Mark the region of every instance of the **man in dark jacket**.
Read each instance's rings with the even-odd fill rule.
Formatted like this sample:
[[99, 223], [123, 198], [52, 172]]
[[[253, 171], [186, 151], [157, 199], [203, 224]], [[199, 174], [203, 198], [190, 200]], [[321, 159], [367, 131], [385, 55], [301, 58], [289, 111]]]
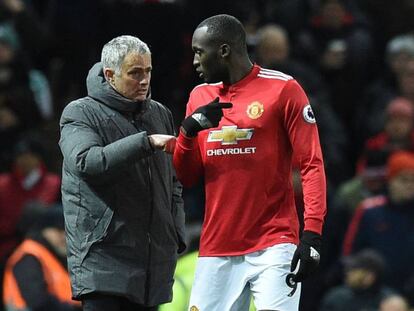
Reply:
[[175, 141], [172, 116], [169, 110], [161, 104], [150, 99], [148, 95], [151, 75], [151, 54], [147, 45], [136, 37], [120, 36], [107, 43], [102, 49], [102, 62], [94, 65], [90, 71], [87, 80], [88, 96], [72, 102], [64, 109], [60, 123], [61, 132], [60, 147], [64, 157], [62, 177], [62, 196], [64, 207], [68, 249], [68, 262], [72, 285], [73, 297], [82, 301], [84, 310], [90, 311], [121, 310], [156, 310], [157, 305], [171, 300], [173, 277], [178, 252], [184, 250], [184, 216], [181, 186], [176, 179], [170, 154], [173, 150]]

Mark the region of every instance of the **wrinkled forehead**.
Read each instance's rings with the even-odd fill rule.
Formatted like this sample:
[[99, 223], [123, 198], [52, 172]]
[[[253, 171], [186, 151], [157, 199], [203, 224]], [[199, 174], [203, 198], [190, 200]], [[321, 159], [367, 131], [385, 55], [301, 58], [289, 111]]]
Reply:
[[151, 53], [144, 53], [144, 54], [136, 52], [129, 52], [125, 57], [122, 64], [122, 67], [127, 68], [137, 67], [138, 68], [150, 68], [152, 63]]

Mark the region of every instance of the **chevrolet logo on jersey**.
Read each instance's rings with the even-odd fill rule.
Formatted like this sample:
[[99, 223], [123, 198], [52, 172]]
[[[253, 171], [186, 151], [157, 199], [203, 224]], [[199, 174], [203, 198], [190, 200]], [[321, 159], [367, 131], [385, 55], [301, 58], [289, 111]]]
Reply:
[[250, 140], [252, 136], [254, 131], [252, 128], [246, 129], [238, 129], [236, 125], [232, 126], [223, 126], [220, 130], [216, 130], [210, 131], [206, 142], [221, 142], [222, 145], [232, 145], [237, 144], [239, 140]]

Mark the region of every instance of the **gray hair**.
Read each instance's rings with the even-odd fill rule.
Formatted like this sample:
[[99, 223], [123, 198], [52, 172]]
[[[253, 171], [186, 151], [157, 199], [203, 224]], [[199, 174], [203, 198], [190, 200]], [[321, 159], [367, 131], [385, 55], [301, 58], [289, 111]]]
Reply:
[[101, 61], [104, 68], [109, 68], [114, 70], [118, 76], [121, 71], [121, 67], [124, 60], [125, 56], [132, 52], [136, 52], [140, 54], [152, 54], [147, 44], [136, 37], [128, 35], [123, 35], [113, 39], [104, 45], [101, 56]]
[[403, 34], [405, 35], [400, 35], [393, 38], [389, 41], [386, 47], [386, 54], [388, 59], [389, 59], [396, 55], [401, 53], [405, 53], [411, 56], [414, 56], [414, 36], [410, 34]]

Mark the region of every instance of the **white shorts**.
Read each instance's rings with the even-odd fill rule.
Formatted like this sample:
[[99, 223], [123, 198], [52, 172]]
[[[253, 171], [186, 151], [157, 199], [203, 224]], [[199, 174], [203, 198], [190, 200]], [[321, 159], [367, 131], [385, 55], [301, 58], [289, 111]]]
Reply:
[[297, 289], [291, 297], [287, 296], [292, 292], [292, 288], [288, 287], [286, 283], [286, 277], [290, 272], [291, 260], [297, 245], [285, 243], [273, 246], [263, 250], [240, 256], [218, 257], [202, 257], [198, 258], [194, 281], [189, 306], [189, 311], [245, 311], [249, 310], [250, 299], [252, 295], [257, 310], [297, 311], [299, 307], [299, 301], [301, 290], [301, 284], [297, 283]]

